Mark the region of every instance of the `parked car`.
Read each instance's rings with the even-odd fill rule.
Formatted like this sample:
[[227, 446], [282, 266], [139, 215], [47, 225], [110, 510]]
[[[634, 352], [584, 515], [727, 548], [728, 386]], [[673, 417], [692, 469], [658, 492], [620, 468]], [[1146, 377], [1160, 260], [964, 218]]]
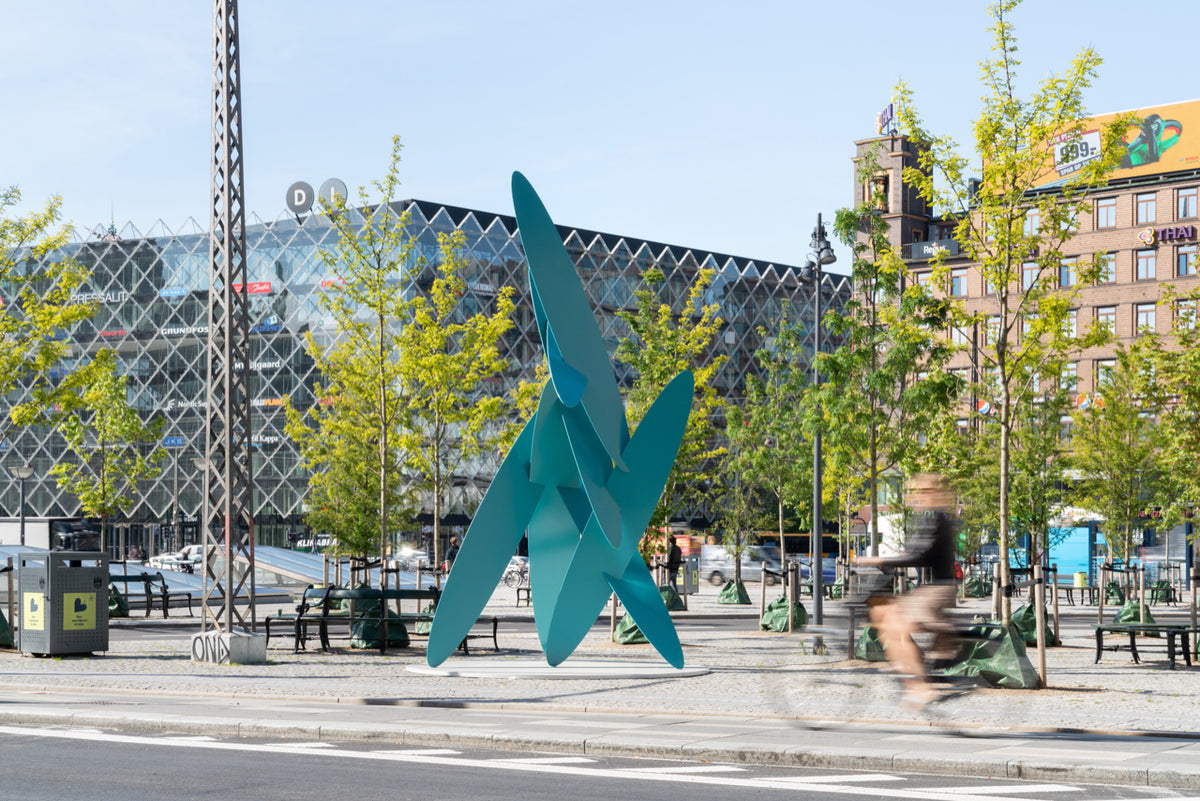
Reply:
[[165, 569], [191, 573], [195, 571], [196, 566], [203, 562], [203, 545], [196, 544], [187, 546], [179, 552], [160, 554], [150, 558], [149, 563], [150, 567], [158, 570]]
[[[734, 579], [734, 558], [722, 545], [702, 545], [701, 550], [699, 568], [700, 577], [706, 578], [714, 585], [722, 585], [726, 582]], [[742, 581], [763, 581], [763, 569], [764, 563], [769, 571], [780, 572], [780, 563], [777, 556], [773, 558], [770, 554], [754, 546], [747, 546], [741, 556], [740, 565]], [[769, 573], [765, 578], [767, 585], [776, 583], [778, 579]]]
[[[822, 572], [822, 581], [824, 585], [831, 585], [835, 583], [837, 579], [835, 557], [824, 557], [821, 564]], [[811, 573], [811, 561], [809, 556], [789, 556], [789, 562], [798, 561], [800, 564], [800, 575], [801, 581], [805, 581], [809, 580]]]

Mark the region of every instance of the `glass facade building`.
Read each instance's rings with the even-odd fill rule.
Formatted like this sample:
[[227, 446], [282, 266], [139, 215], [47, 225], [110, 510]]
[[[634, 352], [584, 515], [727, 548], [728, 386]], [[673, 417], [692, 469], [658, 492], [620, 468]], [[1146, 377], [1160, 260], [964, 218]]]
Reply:
[[[209, 236], [196, 225], [187, 233], [174, 233], [157, 226], [150, 233], [99, 231], [51, 258], [75, 257], [92, 275], [77, 297], [97, 303], [93, 318], [62, 334], [70, 340], [69, 358], [57, 369], [64, 374], [103, 348], [113, 348], [129, 381], [129, 401], [147, 417], [161, 415], [168, 451], [161, 475], [140, 485], [138, 495], [123, 521], [133, 525], [127, 541], [157, 548], [194, 538], [194, 527], [173, 543], [150, 542], [157, 525], [171, 522], [175, 503], [182, 521], [195, 521], [201, 501], [200, 478], [192, 460], [203, 453], [209, 262]], [[284, 433], [283, 398], [302, 409], [321, 401], [311, 392], [317, 373], [303, 342], [306, 333], [325, 344], [338, 336], [333, 323], [323, 315], [319, 299], [336, 284], [317, 251], [334, 246], [337, 234], [327, 219], [316, 215], [251, 224], [247, 230], [248, 295], [251, 311], [250, 370], [257, 540], [262, 544], [284, 545], [288, 532], [302, 532], [307, 475], [295, 446]], [[700, 270], [715, 272], [705, 302], [718, 304], [724, 325], [708, 357], [729, 357], [717, 383], [719, 393], [739, 403], [746, 374], [755, 369], [754, 356], [785, 309], [812, 336], [813, 286], [802, 281], [796, 268], [581, 229], [558, 226], [593, 306], [611, 351], [625, 332], [615, 312], [631, 307], [645, 271], [656, 268], [665, 276], [658, 294], [683, 315], [689, 291]], [[514, 217], [409, 199], [395, 205], [411, 217], [408, 232], [431, 263], [437, 256], [437, 233], [457, 229], [466, 234], [466, 290], [461, 300], [465, 314], [490, 310], [501, 287], [512, 286], [516, 293], [515, 325], [504, 340], [509, 367], [495, 384], [498, 393], [531, 376], [543, 356], [530, 301], [524, 257]], [[0, 455], [5, 464], [31, 463], [36, 477], [26, 483], [29, 517], [70, 517], [80, 515], [79, 500], [57, 487], [48, 470], [66, 454], [64, 439], [52, 429], [13, 430]], [[464, 522], [481, 497], [499, 461], [494, 455], [472, 466], [475, 474], [455, 477], [449, 522]], [[824, 309], [841, 308], [851, 295], [849, 278], [826, 274], [822, 286]], [[14, 481], [0, 492], [0, 516], [17, 517], [20, 490]], [[422, 292], [422, 275], [405, 278], [397, 291]], [[629, 383], [629, 370], [617, 363], [618, 380]]]

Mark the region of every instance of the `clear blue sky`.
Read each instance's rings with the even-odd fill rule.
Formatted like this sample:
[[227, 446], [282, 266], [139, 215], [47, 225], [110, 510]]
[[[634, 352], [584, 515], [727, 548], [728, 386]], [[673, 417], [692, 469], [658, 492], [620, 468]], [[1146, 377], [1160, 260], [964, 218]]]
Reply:
[[[776, 2], [511, 0], [507, 2], [361, 0], [357, 3], [257, 0], [240, 3], [246, 208], [268, 220], [284, 212], [284, 190], [294, 181], [339, 178], [352, 188], [369, 183], [385, 171], [392, 134], [404, 138], [403, 196], [511, 214], [509, 174], [517, 168], [529, 176], [559, 223], [783, 263], [802, 264], [815, 217], [851, 203], [853, 140], [873, 136], [875, 119], [901, 77], [915, 89], [919, 111], [932, 127], [965, 142], [982, 92], [977, 64], [988, 54], [986, 3], [976, 0], [937, 2]], [[6, 69], [0, 149], [0, 185], [19, 185], [28, 208], [60, 193], [66, 217], [83, 232], [114, 217], [146, 233], [158, 219], [176, 231], [189, 216], [208, 227], [211, 70], [211, 2], [172, 0], [7, 0], [0, 35]], [[1104, 0], [1085, 4], [1027, 0], [1014, 17], [1021, 46], [1023, 95], [1048, 73], [1062, 71], [1081, 47], [1094, 46], [1106, 60], [1087, 107], [1098, 114], [1196, 98], [1195, 6], [1179, 0], [1140, 5]], [[836, 272], [849, 269], [840, 247]]]

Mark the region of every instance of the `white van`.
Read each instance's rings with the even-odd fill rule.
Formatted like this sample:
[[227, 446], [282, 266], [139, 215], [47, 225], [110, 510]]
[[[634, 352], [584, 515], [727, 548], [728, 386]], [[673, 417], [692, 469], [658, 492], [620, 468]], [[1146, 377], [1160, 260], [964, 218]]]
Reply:
[[[699, 566], [700, 576], [719, 586], [734, 579], [734, 559], [723, 545], [702, 545]], [[740, 570], [742, 581], [759, 581], [763, 579], [762, 570], [764, 563], [770, 571], [781, 572], [778, 557], [752, 546], [746, 546], [741, 556]], [[775, 575], [766, 575], [766, 583], [771, 586], [779, 580]]]

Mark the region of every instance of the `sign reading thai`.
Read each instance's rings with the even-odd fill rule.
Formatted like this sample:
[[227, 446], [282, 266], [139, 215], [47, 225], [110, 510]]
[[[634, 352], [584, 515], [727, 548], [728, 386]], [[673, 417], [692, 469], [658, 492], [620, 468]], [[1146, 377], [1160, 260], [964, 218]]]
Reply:
[[1182, 225], [1157, 228], [1147, 228], [1137, 231], [1137, 238], [1139, 242], [1147, 246], [1153, 246], [1157, 244], [1171, 241], [1192, 239], [1196, 237], [1196, 225]]

